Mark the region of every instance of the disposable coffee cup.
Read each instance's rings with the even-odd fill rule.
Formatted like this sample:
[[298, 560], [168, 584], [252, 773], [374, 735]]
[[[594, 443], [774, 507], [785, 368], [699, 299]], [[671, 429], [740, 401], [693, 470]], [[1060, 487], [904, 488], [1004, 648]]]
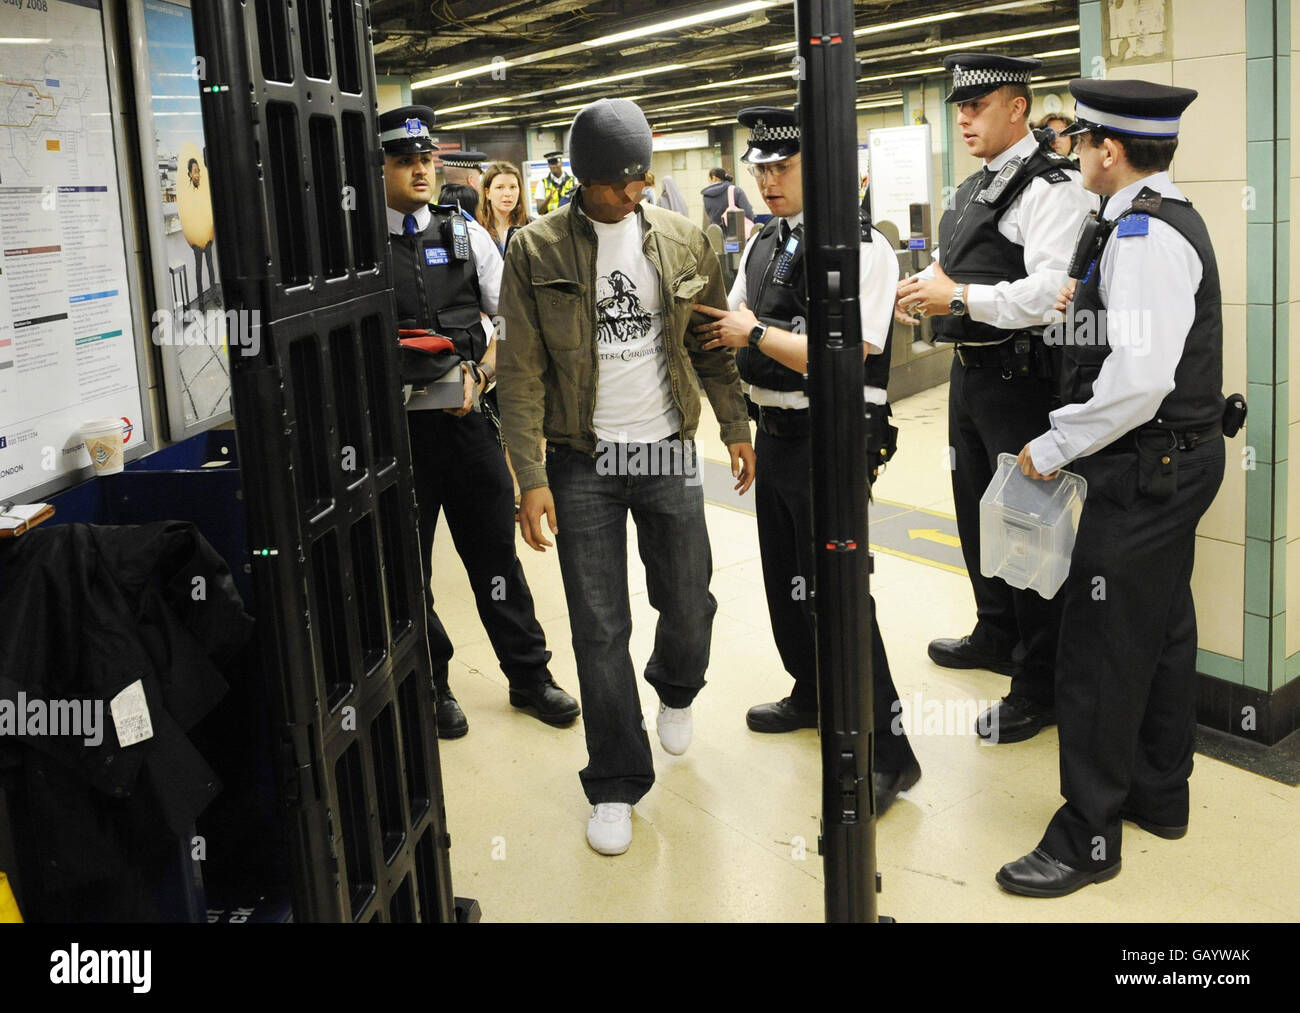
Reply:
[[122, 472], [124, 467], [123, 444], [123, 421], [119, 418], [100, 418], [83, 423], [79, 430], [97, 475], [108, 475]]

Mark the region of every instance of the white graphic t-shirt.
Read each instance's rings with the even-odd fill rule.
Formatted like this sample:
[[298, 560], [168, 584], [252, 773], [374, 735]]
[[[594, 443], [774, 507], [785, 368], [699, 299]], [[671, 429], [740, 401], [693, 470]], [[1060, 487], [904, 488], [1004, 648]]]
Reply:
[[640, 216], [634, 213], [613, 224], [591, 221], [597, 236], [597, 281], [596, 285], [597, 341], [600, 358], [597, 392], [593, 423], [597, 439], [616, 442], [654, 442], [671, 436], [681, 428], [682, 418], [672, 400], [664, 340], [659, 275], [643, 252]]

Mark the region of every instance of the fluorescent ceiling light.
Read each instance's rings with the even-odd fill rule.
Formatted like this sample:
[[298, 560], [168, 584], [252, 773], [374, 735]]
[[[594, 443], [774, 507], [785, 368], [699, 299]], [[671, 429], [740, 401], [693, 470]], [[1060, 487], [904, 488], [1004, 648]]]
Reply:
[[[1032, 6], [1041, 6], [1047, 0], [1014, 0], [1016, 1], [987, 6], [980, 9], [941, 13], [878, 25], [866, 26], [855, 30], [854, 34], [855, 38], [895, 31], [923, 25], [948, 21], [977, 14], [993, 13]], [[765, 51], [778, 51], [797, 48], [797, 41], [765, 47]]]
[[1031, 54], [1036, 58], [1047, 58], [1061, 56], [1080, 54], [1080, 47], [1075, 48], [1056, 50], [1046, 52], [1042, 52]]
[[1080, 25], [1075, 24], [1059, 27], [1009, 35], [970, 40], [912, 51], [920, 55], [926, 55], [964, 49], [981, 46], [1013, 42], [1078, 31]]
[[619, 43], [653, 34], [672, 31], [681, 28], [723, 19], [727, 17], [751, 12], [776, 5], [768, 0], [752, 0], [748, 2], [735, 4], [709, 11], [655, 23], [583, 42], [582, 45], [592, 48]]
[[436, 130], [441, 131], [456, 129], [463, 129], [490, 124], [502, 122], [513, 119], [511, 116], [498, 116], [496, 117], [480, 118], [444, 124], [436, 124]]
[[434, 109], [435, 115], [441, 115], [451, 113], [468, 111], [474, 109], [508, 102], [515, 98], [521, 98], [525, 96], [514, 97], [506, 96], [467, 103], [459, 105]]
[[899, 106], [903, 104], [902, 97], [894, 99], [889, 99], [877, 101], [870, 101], [857, 103], [855, 108], [861, 110], [865, 110], [881, 108], [885, 108], [893, 106]]
[[[53, 41], [49, 38], [2, 37], [0, 37], [0, 44], [18, 45], [37, 44], [47, 44]], [[185, 77], [190, 75], [181, 75]]]
[[[736, 95], [723, 98], [712, 98], [654, 108], [653, 110], [644, 110], [647, 116], [660, 114], [665, 112], [709, 105], [747, 102], [755, 100], [759, 96], [749, 95]], [[769, 92], [764, 97], [772, 96], [795, 90], [792, 88], [777, 92]]]
[[884, 74], [859, 78], [859, 83], [886, 80], [902, 77], [919, 76], [931, 74], [943, 74], [947, 73], [944, 67], [941, 65], [935, 67], [923, 68], [916, 70]]
[[708, 122], [714, 120], [712, 115], [666, 121], [651, 121], [652, 130], [658, 130], [663, 128]]
[[415, 89], [453, 82], [466, 78], [477, 76], [499, 70], [503, 71], [514, 64], [511, 60], [497, 59], [492, 62], [475, 67], [413, 82], [410, 88]]
[[564, 91], [602, 85], [618, 81], [660, 74], [677, 70], [686, 69], [687, 65], [681, 64], [669, 64], [588, 80], [559, 86], [551, 91]]

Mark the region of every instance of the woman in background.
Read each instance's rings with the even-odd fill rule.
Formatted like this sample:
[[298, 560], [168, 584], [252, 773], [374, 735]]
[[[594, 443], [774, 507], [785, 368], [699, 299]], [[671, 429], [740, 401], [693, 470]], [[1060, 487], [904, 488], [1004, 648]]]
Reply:
[[487, 165], [482, 178], [484, 200], [477, 217], [491, 235], [503, 256], [511, 234], [528, 223], [527, 211], [521, 198], [521, 175], [519, 169], [509, 162], [495, 161]]
[[705, 215], [707, 223], [716, 224], [725, 229], [724, 217], [726, 212], [731, 206], [743, 211], [746, 219], [752, 222], [754, 218], [754, 210], [744, 190], [734, 184], [734, 178], [721, 167], [715, 167], [709, 171], [709, 184], [701, 190]]

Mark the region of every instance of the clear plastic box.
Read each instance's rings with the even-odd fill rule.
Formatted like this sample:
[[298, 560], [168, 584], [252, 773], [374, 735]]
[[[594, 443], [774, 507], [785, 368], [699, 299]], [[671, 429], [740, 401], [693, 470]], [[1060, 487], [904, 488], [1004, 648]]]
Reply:
[[1085, 478], [1063, 470], [1051, 481], [1034, 480], [1022, 475], [1015, 456], [1005, 453], [998, 455], [998, 469], [980, 502], [980, 570], [985, 577], [998, 577], [1014, 588], [1036, 590], [1044, 599], [1052, 599], [1066, 579], [1087, 489]]

